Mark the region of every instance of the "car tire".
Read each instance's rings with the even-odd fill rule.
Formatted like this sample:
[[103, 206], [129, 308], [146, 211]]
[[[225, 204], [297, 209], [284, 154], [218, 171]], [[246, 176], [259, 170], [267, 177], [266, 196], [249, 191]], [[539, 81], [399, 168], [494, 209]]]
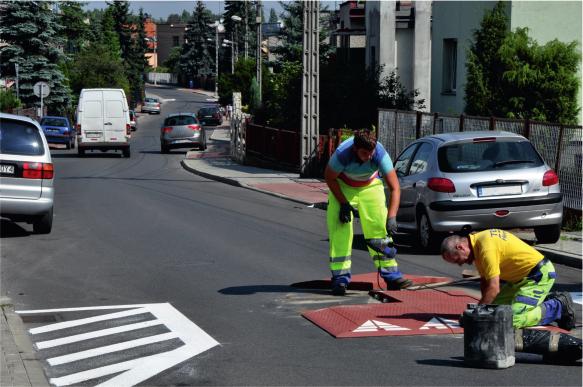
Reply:
[[71, 142], [71, 149], [75, 149], [75, 145], [76, 141], [74, 137]]
[[85, 150], [79, 147], [77, 148], [78, 152], [78, 156], [80, 157], [84, 157], [85, 153]]
[[122, 153], [124, 158], [130, 158], [131, 156], [131, 152], [129, 147], [122, 149]]
[[417, 239], [421, 247], [426, 250], [431, 250], [435, 248], [438, 242], [439, 237], [437, 233], [433, 231], [431, 223], [425, 210], [419, 211], [417, 222]]
[[165, 154], [168, 153], [169, 153], [169, 149], [167, 145], [161, 144], [161, 153]]
[[534, 228], [534, 232], [538, 243], [543, 244], [550, 244], [555, 243], [559, 240], [561, 231], [561, 225], [557, 224], [555, 225], [540, 226]]
[[39, 234], [47, 234], [51, 232], [53, 219], [53, 210], [51, 207], [51, 210], [33, 222], [33, 229], [34, 233]]
[[67, 150], [71, 149], [71, 143], [69, 140], [65, 145]]

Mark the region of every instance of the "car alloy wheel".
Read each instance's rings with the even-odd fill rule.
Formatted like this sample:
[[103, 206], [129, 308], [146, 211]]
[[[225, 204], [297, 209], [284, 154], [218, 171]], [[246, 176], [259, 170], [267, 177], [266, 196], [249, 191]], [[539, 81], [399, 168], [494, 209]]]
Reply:
[[427, 212], [421, 212], [419, 216], [420, 216], [418, 223], [418, 238], [420, 245], [424, 248], [430, 248], [434, 246], [435, 240], [435, 235], [433, 231], [431, 226], [430, 221], [426, 213]]

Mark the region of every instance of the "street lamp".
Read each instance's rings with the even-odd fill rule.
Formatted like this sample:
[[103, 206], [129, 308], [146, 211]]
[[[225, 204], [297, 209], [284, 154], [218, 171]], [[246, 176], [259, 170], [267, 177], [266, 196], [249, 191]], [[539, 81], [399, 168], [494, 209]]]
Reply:
[[219, 29], [223, 28], [222, 22], [224, 20], [220, 19], [211, 24], [210, 23], [208, 27], [215, 28], [215, 98], [218, 98], [218, 85], [219, 65]]
[[233, 53], [234, 47], [234, 42], [226, 39], [223, 39], [223, 43], [222, 46], [225, 47], [230, 46], [231, 48], [231, 72], [233, 75], [234, 71], [234, 57]]
[[242, 18], [236, 15], [232, 15], [231, 18], [231, 20], [235, 22], [235, 33], [233, 41], [234, 41], [235, 47], [235, 61], [238, 61], [238, 23], [242, 21]]

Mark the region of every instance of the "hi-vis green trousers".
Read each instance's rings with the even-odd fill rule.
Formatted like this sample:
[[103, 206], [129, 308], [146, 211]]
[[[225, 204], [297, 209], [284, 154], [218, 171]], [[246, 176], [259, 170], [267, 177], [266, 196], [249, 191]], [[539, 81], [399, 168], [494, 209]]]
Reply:
[[[387, 238], [386, 223], [387, 213], [386, 202], [383, 184], [380, 179], [375, 179], [368, 186], [360, 187], [352, 187], [338, 179], [341, 190], [350, 204], [358, 210], [360, 220], [365, 240]], [[353, 237], [353, 214], [351, 221], [347, 223], [341, 223], [339, 219], [340, 204], [331, 191], [328, 196], [327, 221], [330, 246], [330, 269], [332, 273], [332, 286], [340, 283], [349, 284], [351, 276], [351, 257]], [[391, 258], [368, 247], [369, 253], [381, 275], [388, 282], [402, 277], [395, 258]]]

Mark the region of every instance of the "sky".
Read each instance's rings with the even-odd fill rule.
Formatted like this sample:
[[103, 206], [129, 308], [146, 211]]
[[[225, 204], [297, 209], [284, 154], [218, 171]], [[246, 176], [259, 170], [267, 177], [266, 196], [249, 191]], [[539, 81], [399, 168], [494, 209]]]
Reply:
[[[162, 18], [166, 19], [171, 14], [181, 14], [183, 10], [193, 12], [196, 2], [192, 0], [188, 1], [166, 1], [162, 0], [134, 1], [130, 0], [130, 8], [133, 13], [138, 14], [140, 7], [143, 8], [144, 12], [150, 14], [154, 19]], [[206, 0], [202, 3], [215, 14], [223, 13], [225, 3], [223, 0]], [[278, 15], [283, 11], [279, 1], [262, 1], [265, 17], [268, 18], [272, 7]], [[105, 8], [107, 7], [106, 1], [89, 1], [84, 9]], [[326, 1], [322, 3], [327, 3], [329, 9], [333, 9], [341, 3], [341, 1]]]

